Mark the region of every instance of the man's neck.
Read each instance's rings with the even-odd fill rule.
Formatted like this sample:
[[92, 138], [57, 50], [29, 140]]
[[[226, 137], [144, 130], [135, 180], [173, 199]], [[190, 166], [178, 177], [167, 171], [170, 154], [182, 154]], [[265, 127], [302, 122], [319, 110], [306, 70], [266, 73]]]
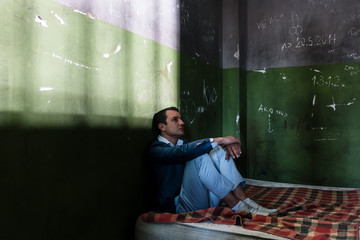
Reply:
[[166, 139], [175, 146], [176, 146], [178, 139], [178, 137], [174, 137], [167, 135], [162, 135], [164, 134], [160, 135]]

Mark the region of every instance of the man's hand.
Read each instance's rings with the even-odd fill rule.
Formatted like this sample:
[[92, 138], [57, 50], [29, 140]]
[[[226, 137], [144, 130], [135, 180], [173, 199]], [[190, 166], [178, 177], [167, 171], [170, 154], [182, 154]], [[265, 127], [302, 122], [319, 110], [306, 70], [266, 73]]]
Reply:
[[223, 147], [225, 149], [226, 153], [225, 159], [228, 160], [230, 155], [233, 159], [238, 158], [239, 158], [242, 152], [241, 151], [241, 144], [237, 143], [232, 143], [234, 144], [230, 144]]
[[215, 143], [216, 142], [225, 149], [226, 153], [226, 157], [225, 158], [226, 160], [229, 159], [229, 155], [230, 156], [235, 159], [236, 158], [240, 157], [241, 151], [241, 143], [239, 139], [235, 137], [231, 136], [226, 136], [228, 137], [224, 137], [214, 138]]

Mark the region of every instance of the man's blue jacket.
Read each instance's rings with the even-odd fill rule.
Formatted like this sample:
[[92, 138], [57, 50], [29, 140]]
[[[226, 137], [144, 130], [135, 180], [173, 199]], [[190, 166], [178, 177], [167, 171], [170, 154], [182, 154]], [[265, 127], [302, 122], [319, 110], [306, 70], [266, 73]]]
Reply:
[[169, 212], [174, 213], [176, 212], [175, 203], [175, 197], [179, 195], [181, 187], [185, 165], [186, 162], [196, 158], [206, 153], [208, 153], [213, 149], [209, 139], [206, 139], [189, 142], [187, 140], [183, 139], [184, 144], [180, 146], [174, 146], [157, 140], [157, 139], [151, 142], [148, 153], [148, 160], [153, 171], [153, 175], [154, 183], [153, 181], [154, 197], [152, 211], [161, 212]]

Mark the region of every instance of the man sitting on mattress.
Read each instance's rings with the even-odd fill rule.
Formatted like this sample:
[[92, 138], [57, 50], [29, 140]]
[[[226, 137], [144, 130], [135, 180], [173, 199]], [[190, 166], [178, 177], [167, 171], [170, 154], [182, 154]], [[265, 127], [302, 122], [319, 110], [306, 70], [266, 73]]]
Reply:
[[154, 176], [154, 180], [153, 184], [155, 196], [152, 211], [177, 213], [186, 212], [218, 206], [221, 200], [235, 212], [245, 211], [257, 214], [266, 215], [278, 211], [275, 209], [269, 209], [262, 207], [246, 196], [243, 190], [245, 183], [232, 158], [238, 158], [241, 153], [241, 144], [239, 139], [231, 136], [225, 137], [209, 138], [190, 142], [181, 138], [184, 134], [184, 123], [178, 109], [174, 107], [170, 107], [162, 110], [155, 114], [153, 118], [152, 129], [159, 135], [151, 142], [148, 153], [148, 157]]

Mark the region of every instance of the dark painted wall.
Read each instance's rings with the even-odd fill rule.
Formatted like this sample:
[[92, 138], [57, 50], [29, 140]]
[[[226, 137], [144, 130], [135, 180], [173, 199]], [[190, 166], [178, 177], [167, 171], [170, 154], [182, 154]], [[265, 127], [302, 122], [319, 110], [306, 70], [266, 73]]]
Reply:
[[194, 1], [188, 0], [181, 0], [180, 3], [182, 7], [180, 13], [181, 24], [180, 47], [181, 51], [190, 55], [195, 58], [199, 58], [210, 64], [221, 67], [222, 57], [222, 1], [209, 0], [211, 1], [201, 0]]
[[1, 130], [1, 145], [0, 150], [3, 154], [1, 170], [1, 226], [0, 239], [131, 239], [133, 235], [134, 223], [138, 215], [143, 211], [147, 199], [143, 187], [144, 178], [146, 174], [142, 157], [144, 142], [149, 139], [149, 131], [142, 129], [110, 128], [58, 128], [54, 129], [48, 128], [28, 129], [14, 127]]
[[[246, 139], [248, 177], [267, 180], [286, 182], [349, 187], [360, 187], [358, 172], [359, 172], [358, 151], [360, 125], [357, 120], [360, 111], [359, 106], [359, 42], [360, 6], [358, 1], [267, 1], [244, 1], [240, 3], [240, 68], [239, 82], [240, 119], [247, 119], [240, 122], [240, 135]], [[224, 88], [224, 97], [234, 90]], [[225, 71], [236, 73], [239, 69], [233, 68]]]
[[218, 1], [207, 1], [201, 0], [197, 1], [185, 0], [181, 1], [180, 17], [181, 21], [180, 26], [180, 49], [181, 53], [180, 78], [180, 108], [188, 126], [188, 134], [191, 139], [218, 136], [222, 135], [222, 71], [221, 67], [222, 59], [222, 11], [222, 3]]
[[265, 0], [256, 0], [252, 1], [242, 1], [247, 11], [247, 58], [246, 65], [241, 66], [248, 70], [279, 67], [294, 66], [299, 66], [340, 63], [348, 62], [359, 61], [360, 52], [359, 43], [360, 3], [356, 0], [340, 0], [336, 1], [330, 0], [310, 0], [306, 1], [292, 0], [267, 1]]

